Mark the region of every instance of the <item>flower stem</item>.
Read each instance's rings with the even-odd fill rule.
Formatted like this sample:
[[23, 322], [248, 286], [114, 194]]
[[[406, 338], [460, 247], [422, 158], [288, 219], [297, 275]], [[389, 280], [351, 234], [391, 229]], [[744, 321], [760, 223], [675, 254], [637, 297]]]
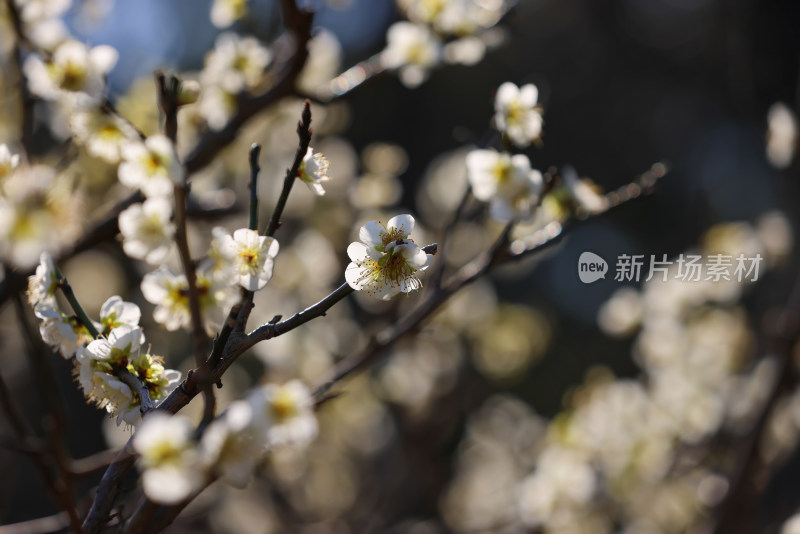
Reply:
[[93, 323], [83, 309], [77, 299], [69, 283], [57, 266], [55, 266], [55, 273], [58, 280], [58, 286], [69, 303], [78, 319], [84, 327], [88, 330], [92, 337], [96, 339], [101, 336], [101, 335], [95, 327]]

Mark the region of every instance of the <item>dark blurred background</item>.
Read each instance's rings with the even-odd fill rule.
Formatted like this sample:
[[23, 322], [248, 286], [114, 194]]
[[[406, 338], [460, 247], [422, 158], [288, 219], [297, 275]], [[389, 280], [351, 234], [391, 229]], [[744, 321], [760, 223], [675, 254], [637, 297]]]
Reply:
[[[495, 276], [501, 298], [541, 310], [553, 328], [547, 352], [521, 381], [497, 385], [470, 368], [442, 407], [442, 414], [452, 413], [447, 402], [458, 404], [466, 414], [496, 390], [507, 390], [526, 400], [540, 413], [550, 417], [560, 410], [564, 393], [582, 381], [588, 368], [604, 362], [622, 376], [638, 374], [629, 356], [631, 342], [608, 339], [596, 326], [597, 309], [621, 285], [611, 277], [590, 286], [578, 282], [575, 265], [582, 250], [591, 250], [610, 260], [621, 253], [677, 255], [693, 245], [709, 226], [722, 221], [754, 220], [767, 210], [783, 209], [796, 229], [797, 173], [775, 171], [765, 158], [766, 110], [778, 100], [797, 110], [800, 57], [800, 3], [790, 0], [521, 0], [502, 22], [508, 39], [475, 66], [445, 66], [420, 87], [411, 91], [390, 75], [381, 75], [346, 97], [352, 119], [343, 134], [358, 151], [374, 141], [394, 142], [405, 149], [411, 159], [404, 175], [404, 205], [414, 208], [415, 188], [437, 155], [486, 138], [495, 90], [503, 81], [538, 85], [545, 118], [543, 146], [526, 151], [537, 169], [570, 164], [607, 190], [624, 185], [659, 160], [671, 168], [656, 194], [577, 230], [556, 253], [511, 277]], [[107, 18], [96, 27], [74, 26], [73, 30], [89, 43], [115, 45], [121, 58], [110, 79], [112, 91], [123, 94], [128, 84], [162, 66], [197, 71], [218, 32], [208, 21], [209, 2], [195, 0], [116, 2]], [[394, 489], [402, 498], [376, 494], [376, 501], [394, 518], [436, 516], [437, 496], [451, 473], [450, 459], [463, 429], [464, 420], [409, 421], [396, 412], [397, 424], [409, 439], [380, 456], [380, 476], [399, 480]], [[308, 1], [319, 13], [316, 22], [335, 33], [345, 48], [345, 68], [383, 49], [386, 29], [398, 16], [392, 0]], [[29, 497], [44, 491], [26, 465], [6, 465], [0, 522], [14, 522], [56, 511]], [[69, 383], [69, 363], [55, 362], [74, 427], [68, 441], [76, 458], [97, 451], [103, 414], [84, 404], [79, 391]], [[280, 31], [279, 10], [273, 1], [255, 1], [253, 15], [240, 29], [269, 42]], [[778, 271], [748, 303], [755, 316], [785, 297], [791, 273]], [[798, 462], [793, 462], [771, 491], [786, 503], [781, 515], [796, 505]], [[413, 463], [420, 471], [401, 474], [409, 455], [422, 457]], [[33, 399], [23, 407], [34, 415], [41, 407]]]

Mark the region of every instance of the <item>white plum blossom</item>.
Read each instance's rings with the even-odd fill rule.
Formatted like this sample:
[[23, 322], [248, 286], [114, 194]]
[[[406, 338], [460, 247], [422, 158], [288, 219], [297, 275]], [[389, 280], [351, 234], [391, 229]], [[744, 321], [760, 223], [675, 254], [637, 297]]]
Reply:
[[244, 288], [250, 291], [260, 290], [265, 286], [272, 276], [274, 264], [274, 259], [279, 250], [279, 244], [277, 240], [271, 237], [259, 235], [257, 231], [243, 228], [235, 231], [232, 236], [228, 235], [224, 236], [223, 246], [230, 260], [233, 264], [238, 283]]
[[498, 88], [495, 100], [495, 122], [498, 129], [515, 145], [519, 147], [526, 147], [539, 138], [541, 134], [543, 120], [540, 109], [537, 103], [538, 97], [538, 88], [532, 84], [526, 84], [520, 88], [511, 82], [505, 82]]
[[402, 82], [409, 87], [416, 87], [426, 80], [430, 69], [438, 63], [441, 52], [441, 42], [430, 30], [427, 26], [401, 21], [393, 24], [387, 31], [387, 46], [380, 56], [382, 65], [388, 69], [399, 69], [399, 75]]
[[123, 249], [128, 256], [146, 261], [151, 264], [160, 264], [166, 259], [172, 247], [175, 225], [171, 222], [172, 210], [172, 203], [164, 197], [154, 197], [146, 200], [141, 204], [135, 204], [120, 213], [118, 220], [120, 232], [123, 238]]
[[[156, 404], [170, 393], [180, 380], [180, 372], [164, 368], [161, 358], [142, 352], [141, 348], [145, 340], [143, 332], [139, 327], [124, 324], [111, 330], [107, 338], [100, 338], [78, 349], [76, 357], [78, 378], [86, 398], [116, 417], [118, 425], [124, 422], [131, 425], [138, 425], [141, 419], [141, 398], [121, 378], [122, 371], [126, 371], [141, 382], [152, 400]], [[132, 319], [134, 315], [130, 307], [112, 297], [110, 306], [106, 306], [106, 312], [111, 308], [121, 309], [122, 313]]]
[[148, 498], [155, 502], [165, 504], [175, 504], [190, 496], [194, 492], [200, 489], [203, 482], [202, 466], [198, 465], [198, 454], [192, 440], [193, 429], [189, 420], [180, 416], [173, 416], [157, 411], [146, 417], [134, 436], [133, 447], [141, 457], [144, 470], [142, 477], [143, 489]]
[[248, 13], [248, 0], [214, 0], [211, 10], [210, 17], [211, 21], [216, 28], [226, 28], [242, 18]]
[[100, 312], [101, 333], [105, 335], [109, 335], [111, 331], [121, 326], [126, 325], [132, 327], [138, 327], [141, 316], [141, 310], [136, 304], [129, 302], [123, 301], [120, 296], [116, 295], [106, 300], [101, 307]]
[[45, 343], [57, 349], [65, 359], [71, 358], [81, 344], [88, 342], [91, 338], [88, 332], [75, 318], [67, 316], [59, 311], [56, 307], [48, 305], [39, 305], [35, 310], [35, 315], [40, 321], [40, 334]]
[[122, 157], [122, 146], [138, 139], [136, 130], [129, 124], [117, 116], [106, 113], [96, 108], [76, 110], [69, 116], [69, 127], [77, 143], [85, 145], [87, 151], [91, 156], [99, 158], [109, 163], [114, 164], [118, 163]]
[[321, 184], [329, 180], [328, 172], [330, 165], [330, 161], [320, 152], [314, 152], [313, 148], [309, 147], [306, 154], [303, 159], [298, 172], [298, 178], [304, 182], [309, 188], [313, 192], [317, 195], [321, 196], [325, 194], [325, 190]]
[[184, 171], [182, 166], [177, 157], [173, 143], [165, 135], [157, 134], [146, 139], [144, 143], [138, 142], [132, 142], [125, 145], [122, 150], [123, 162], [119, 165], [118, 176], [121, 183], [129, 187], [140, 189], [147, 197], [168, 196], [172, 194], [174, 185], [182, 183]]
[[[141, 284], [142, 293], [147, 300], [155, 305], [154, 319], [170, 331], [191, 327], [191, 315], [189, 306], [188, 283], [184, 275], [175, 273], [165, 265], [155, 271], [145, 275]], [[196, 273], [196, 283], [199, 295], [199, 303], [206, 333], [211, 337], [219, 330], [229, 309], [236, 303], [238, 296], [234, 288], [211, 275], [206, 268], [200, 267]]]
[[265, 70], [272, 59], [272, 53], [254, 37], [241, 37], [231, 32], [227, 32], [218, 36], [213, 50], [207, 55], [204, 69], [201, 74], [200, 81], [205, 86], [217, 85], [229, 93], [233, 94], [256, 88], [263, 79]]
[[77, 104], [96, 103], [102, 98], [105, 90], [105, 76], [117, 62], [118, 52], [112, 47], [105, 45], [90, 48], [79, 41], [67, 40], [59, 45], [48, 60], [44, 61], [37, 55], [31, 54], [25, 61], [24, 69], [29, 82], [31, 92], [45, 99], [56, 100], [65, 97], [76, 97], [73, 101]]
[[268, 448], [285, 445], [302, 446], [309, 444], [316, 436], [318, 431], [318, 426], [314, 411], [314, 401], [307, 387], [298, 380], [292, 380], [282, 385], [268, 384], [254, 391], [249, 399], [258, 409], [263, 410], [264, 424], [264, 441]]
[[111, 331], [107, 338], [99, 338], [90, 342], [86, 347], [80, 347], [77, 352], [76, 357], [79, 367], [79, 381], [86, 397], [100, 407], [104, 407], [112, 414], [129, 404], [133, 395], [128, 386], [121, 382], [115, 374], [116, 369], [125, 368], [130, 360], [138, 357], [141, 346], [145, 340], [143, 332], [140, 328], [124, 325]]
[[19, 164], [20, 158], [19, 154], [12, 154], [10, 150], [6, 144], [0, 144], [0, 183], [5, 178], [13, 173]]
[[353, 289], [366, 292], [383, 300], [388, 300], [400, 292], [407, 293], [419, 289], [422, 285], [415, 273], [427, 269], [433, 256], [426, 253], [408, 237], [415, 225], [412, 215], [400, 215], [390, 219], [385, 228], [380, 222], [370, 221], [360, 229], [359, 236], [361, 241], [351, 243], [347, 250], [351, 262], [346, 269], [345, 276], [348, 283]]
[[490, 215], [495, 219], [502, 222], [529, 219], [538, 204], [544, 183], [541, 173], [531, 167], [528, 157], [521, 154], [513, 155], [484, 149], [472, 151], [466, 155], [467, 176], [476, 199], [490, 203]]

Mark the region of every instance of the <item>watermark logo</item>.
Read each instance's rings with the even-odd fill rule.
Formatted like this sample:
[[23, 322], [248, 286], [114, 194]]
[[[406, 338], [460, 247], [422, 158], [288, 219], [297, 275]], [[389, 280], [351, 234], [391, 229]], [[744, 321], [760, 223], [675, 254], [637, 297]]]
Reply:
[[[670, 261], [665, 253], [661, 256], [621, 254], [617, 258], [613, 280], [620, 282], [638, 282], [642, 280], [647, 282], [655, 278], [664, 282], [670, 279], [692, 282], [708, 281], [715, 282], [727, 281], [754, 282], [758, 280], [760, 263], [765, 259], [758, 252], [754, 256], [714, 254], [705, 256], [696, 254], [682, 254]], [[581, 282], [588, 284], [605, 277], [609, 269], [607, 262], [596, 254], [587, 251], [580, 255], [578, 263], [578, 272]]]
[[588, 251], [581, 254], [578, 261], [578, 274], [581, 281], [586, 284], [592, 283], [600, 279], [604, 279], [608, 269], [608, 264], [603, 258], [596, 254]]

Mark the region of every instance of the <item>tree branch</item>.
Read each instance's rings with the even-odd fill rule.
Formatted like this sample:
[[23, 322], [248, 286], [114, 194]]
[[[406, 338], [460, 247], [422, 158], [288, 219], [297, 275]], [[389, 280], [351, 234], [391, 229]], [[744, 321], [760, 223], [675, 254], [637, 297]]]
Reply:
[[311, 119], [310, 102], [306, 99], [300, 122], [298, 122], [297, 131], [299, 141], [294, 160], [291, 168], [287, 170], [280, 196], [269, 222], [264, 235], [269, 236], [273, 236], [281, 224], [280, 220], [290, 193], [310, 144], [312, 133], [310, 129]]

